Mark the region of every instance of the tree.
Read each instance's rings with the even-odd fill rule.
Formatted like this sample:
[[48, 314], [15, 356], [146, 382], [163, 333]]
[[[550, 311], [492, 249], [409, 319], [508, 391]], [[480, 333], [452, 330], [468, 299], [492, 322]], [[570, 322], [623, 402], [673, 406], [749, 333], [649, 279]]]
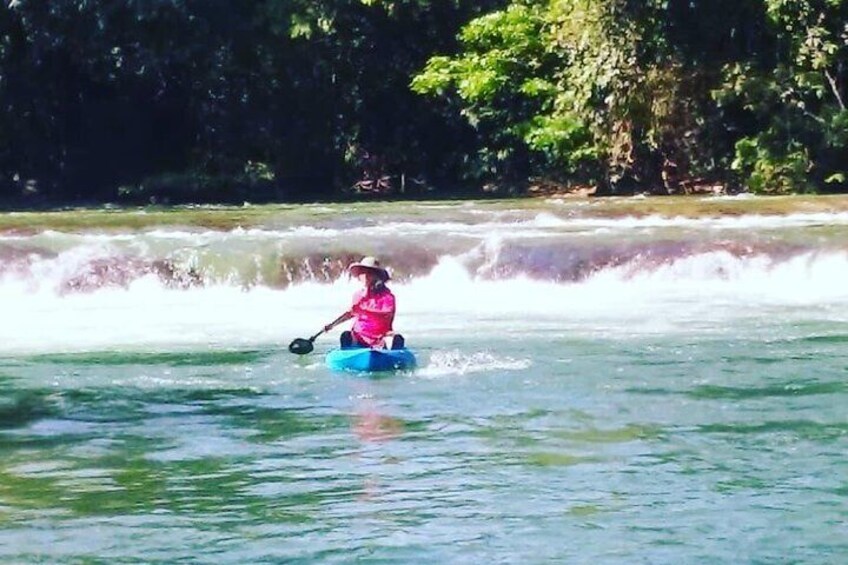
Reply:
[[767, 21], [775, 38], [776, 55], [773, 62], [740, 61], [727, 67], [725, 85], [721, 93], [723, 101], [740, 104], [753, 116], [756, 128], [737, 142], [733, 167], [747, 186], [755, 192], [776, 193], [815, 191], [820, 189], [841, 190], [848, 188], [844, 164], [848, 158], [848, 112], [846, 108], [848, 70], [845, 65], [848, 60], [848, 2], [841, 0], [765, 0]]
[[408, 0], [248, 0], [137, 0], [126, 2], [59, 0], [48, 2], [17, 0], [0, 8], [0, 124], [0, 184], [12, 196], [27, 183], [48, 201], [113, 199], [118, 185], [125, 198], [236, 201], [258, 198], [306, 199], [329, 196], [351, 184], [362, 172], [364, 154], [378, 155], [393, 178], [431, 174], [451, 176], [453, 148], [468, 133], [459, 121], [444, 120], [442, 113], [408, 91], [409, 76], [434, 49], [451, 49], [460, 25], [495, 2]]
[[623, 0], [558, 0], [539, 2], [515, 2], [506, 9], [475, 20], [462, 30], [463, 53], [456, 57], [435, 56], [413, 82], [413, 88], [420, 93], [459, 97], [463, 114], [480, 132], [485, 171], [497, 174], [502, 171], [488, 162], [502, 163], [507, 168], [516, 161], [532, 163], [534, 172], [598, 182], [612, 190], [630, 190], [634, 184], [649, 186], [659, 183], [664, 160], [681, 151], [680, 147], [697, 127], [693, 114], [692, 89], [688, 87], [692, 74], [669, 47], [663, 32], [665, 2], [630, 2]]

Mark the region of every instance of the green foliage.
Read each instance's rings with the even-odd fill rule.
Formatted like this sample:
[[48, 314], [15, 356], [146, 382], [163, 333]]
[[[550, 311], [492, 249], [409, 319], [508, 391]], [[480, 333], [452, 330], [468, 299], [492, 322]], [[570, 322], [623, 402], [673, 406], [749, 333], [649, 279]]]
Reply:
[[533, 150], [544, 154], [552, 162], [559, 163], [569, 173], [578, 172], [581, 164], [597, 161], [600, 156], [598, 147], [593, 142], [590, 132], [583, 122], [576, 118], [565, 114], [549, 116], [540, 115], [535, 117], [521, 129], [523, 141]]
[[547, 78], [554, 64], [555, 55], [548, 50], [543, 9], [538, 3], [529, 2], [509, 5], [506, 9], [488, 14], [470, 22], [461, 30], [460, 37], [463, 53], [455, 57], [437, 56], [431, 57], [422, 71], [411, 80], [411, 89], [418, 93], [458, 99], [462, 115], [479, 134], [480, 146], [471, 174], [478, 177], [526, 175], [528, 165], [525, 147], [545, 147], [541, 157], [556, 158], [557, 149], [563, 146], [562, 140], [553, 143], [557, 128], [564, 124], [544, 120], [543, 110], [551, 104], [557, 85]]
[[839, 172], [831, 175], [825, 179], [825, 183], [830, 184], [845, 184], [848, 180], [848, 176], [843, 172]]
[[823, 128], [823, 140], [826, 148], [836, 150], [848, 148], [848, 110], [839, 108], [829, 107], [822, 112]]
[[735, 164], [745, 185], [758, 192], [802, 192], [812, 190], [815, 186], [840, 184], [840, 173], [848, 148], [848, 123], [845, 104], [847, 74], [845, 64], [848, 59], [848, 29], [844, 26], [848, 13], [848, 2], [841, 0], [765, 0], [767, 20], [776, 38], [782, 56], [771, 66], [740, 62], [725, 68], [725, 85], [715, 94], [721, 103], [737, 103], [755, 117], [757, 133], [737, 143]]
[[416, 93], [458, 98], [462, 116], [480, 133], [481, 146], [476, 167], [480, 176], [503, 174], [527, 166], [526, 150], [530, 149], [537, 165], [543, 168], [562, 167], [573, 173], [582, 161], [597, 157], [587, 125], [575, 113], [555, 111], [560, 85], [556, 75], [561, 65], [561, 52], [551, 48], [552, 37], [549, 7], [543, 2], [512, 3], [505, 9], [473, 20], [463, 28], [459, 37], [464, 51], [455, 57], [433, 56], [420, 73], [413, 78], [411, 86]]
[[812, 165], [805, 148], [797, 144], [779, 152], [762, 137], [760, 138], [743, 138], [736, 143], [736, 156], [731, 167], [745, 176], [747, 189], [756, 194], [768, 194], [772, 195], [811, 192], [813, 187], [809, 181], [808, 173]]
[[[19, 197], [24, 186], [36, 186], [39, 197], [49, 201], [113, 199], [115, 186], [134, 186], [168, 172], [196, 178], [190, 194], [220, 194], [208, 179], [241, 179], [245, 162], [264, 163], [268, 170], [260, 174], [280, 194], [299, 199], [331, 194], [355, 180], [362, 164], [358, 154], [378, 155], [394, 175], [451, 174], [452, 156], [464, 135], [458, 120], [445, 122], [442, 110], [430, 108], [408, 89], [409, 76], [433, 51], [451, 46], [462, 23], [491, 6], [492, 2], [409, 0], [354, 2], [291, 0], [108, 2], [104, 0], [56, 0], [48, 3], [19, 1], [0, 9], [0, 186], [6, 200]], [[179, 191], [179, 183], [163, 183]]]
[[542, 66], [545, 55], [542, 39], [542, 20], [537, 9], [522, 5], [513, 5], [502, 11], [492, 13], [474, 20], [462, 29], [460, 40], [467, 54], [454, 58], [435, 56], [429, 60], [424, 70], [413, 78], [411, 85], [413, 90], [420, 93], [442, 93], [453, 87], [462, 100], [472, 105], [483, 105], [496, 103], [498, 96], [510, 96], [526, 82], [534, 80], [532, 72]]
[[[714, 168], [723, 163], [736, 171], [742, 184], [763, 192], [806, 191], [832, 177], [829, 172], [847, 157], [845, 107], [848, 36], [846, 4], [844, 0], [756, 0], [673, 3], [660, 0], [637, 3], [624, 0], [515, 1], [508, 8], [470, 22], [461, 33], [463, 51], [457, 56], [436, 55], [412, 82], [415, 91], [449, 100], [478, 132], [482, 154], [518, 158], [527, 149], [534, 172], [579, 174], [598, 169], [577, 166], [581, 163], [603, 164], [604, 178], [595, 178], [615, 190], [636, 184], [650, 189], [662, 183], [666, 190], [677, 190], [674, 175], [723, 175]], [[752, 153], [749, 140], [756, 140], [757, 150]]]
[[[681, 85], [693, 74], [677, 62], [662, 33], [664, 1], [633, 3], [614, 0], [561, 0], [546, 2], [516, 2], [504, 10], [470, 22], [462, 31], [463, 52], [455, 57], [435, 56], [411, 84], [417, 92], [445, 97], [455, 95], [469, 124], [487, 133], [481, 141], [485, 150], [511, 148], [502, 155], [521, 155], [520, 148], [528, 149], [537, 170], [556, 176], [577, 174], [585, 181], [619, 180], [629, 176], [648, 182], [659, 178], [659, 169], [644, 165], [637, 155], [684, 153], [697, 128], [696, 117], [690, 117], [699, 99]], [[606, 169], [604, 176], [598, 176], [599, 169]]]
[[3, 4], [0, 18], [0, 200], [49, 202], [160, 199], [233, 201], [280, 198], [296, 200], [332, 197], [363, 179], [410, 179], [448, 191], [491, 182], [520, 186], [523, 179], [542, 176], [570, 182], [595, 182], [605, 191], [681, 191], [685, 178], [732, 179], [760, 193], [848, 189], [843, 170], [848, 154], [848, 0], [481, 0], [354, 0], [248, 0], [120, 2], [101, 0], [20, 1]]
[[236, 175], [211, 175], [202, 171], [189, 171], [158, 174], [146, 178], [137, 184], [118, 186], [117, 197], [123, 204], [180, 204], [198, 202], [213, 202], [235, 204], [246, 202], [258, 203], [271, 201], [280, 197], [274, 181], [273, 173], [263, 164], [248, 163], [243, 173]]

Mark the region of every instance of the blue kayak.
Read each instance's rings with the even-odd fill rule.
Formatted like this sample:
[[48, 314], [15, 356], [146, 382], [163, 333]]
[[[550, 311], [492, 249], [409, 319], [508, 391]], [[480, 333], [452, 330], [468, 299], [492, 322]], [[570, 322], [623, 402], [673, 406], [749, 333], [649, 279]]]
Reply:
[[394, 350], [375, 348], [347, 348], [343, 349], [335, 349], [328, 352], [326, 356], [326, 364], [330, 369], [338, 371], [376, 372], [383, 371], [406, 370], [416, 367], [416, 358], [412, 351], [406, 348]]

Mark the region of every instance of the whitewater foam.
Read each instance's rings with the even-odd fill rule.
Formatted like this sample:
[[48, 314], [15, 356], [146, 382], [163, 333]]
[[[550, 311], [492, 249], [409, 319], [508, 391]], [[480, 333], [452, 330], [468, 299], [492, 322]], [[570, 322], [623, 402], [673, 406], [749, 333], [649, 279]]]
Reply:
[[517, 359], [507, 356], [499, 356], [487, 351], [468, 352], [456, 349], [445, 351], [436, 351], [431, 354], [425, 366], [415, 372], [418, 377], [437, 379], [449, 376], [463, 376], [475, 373], [497, 371], [518, 371], [525, 370], [533, 365], [530, 359]]
[[[773, 233], [756, 242], [752, 236], [773, 229], [848, 223], [848, 214], [800, 214], [783, 217], [745, 217], [696, 220], [652, 218], [617, 220], [564, 219], [548, 212], [525, 215], [503, 213], [498, 220], [478, 224], [393, 222], [377, 230], [360, 226], [349, 230], [300, 226], [282, 230], [248, 229], [223, 232], [159, 228], [139, 233], [63, 233], [54, 231], [1, 237], [0, 297], [5, 305], [5, 322], [0, 328], [0, 354], [19, 351], [71, 351], [122, 348], [283, 346], [296, 337], [310, 336], [348, 307], [357, 284], [343, 275], [354, 250], [384, 250], [389, 266], [401, 269], [391, 284], [398, 298], [397, 330], [433, 344], [474, 331], [476, 335], [533, 335], [553, 331], [585, 336], [728, 331], [775, 315], [783, 319], [848, 320], [848, 252], [837, 230], [812, 244], [774, 240]], [[678, 240], [677, 227], [696, 225], [708, 230], [720, 225], [739, 229], [740, 237], [715, 240], [688, 231]], [[660, 234], [633, 239], [634, 226], [657, 226]], [[621, 234], [586, 238], [608, 229]]]

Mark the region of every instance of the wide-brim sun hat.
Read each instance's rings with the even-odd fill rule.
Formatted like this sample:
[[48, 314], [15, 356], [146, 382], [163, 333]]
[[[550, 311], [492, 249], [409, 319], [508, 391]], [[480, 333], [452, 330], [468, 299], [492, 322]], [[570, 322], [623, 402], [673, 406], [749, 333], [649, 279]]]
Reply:
[[363, 272], [370, 272], [375, 274], [383, 280], [385, 281], [390, 279], [390, 276], [387, 270], [381, 266], [379, 261], [375, 257], [369, 256], [364, 257], [358, 262], [351, 264], [348, 268], [349, 273], [353, 276], [357, 276]]

